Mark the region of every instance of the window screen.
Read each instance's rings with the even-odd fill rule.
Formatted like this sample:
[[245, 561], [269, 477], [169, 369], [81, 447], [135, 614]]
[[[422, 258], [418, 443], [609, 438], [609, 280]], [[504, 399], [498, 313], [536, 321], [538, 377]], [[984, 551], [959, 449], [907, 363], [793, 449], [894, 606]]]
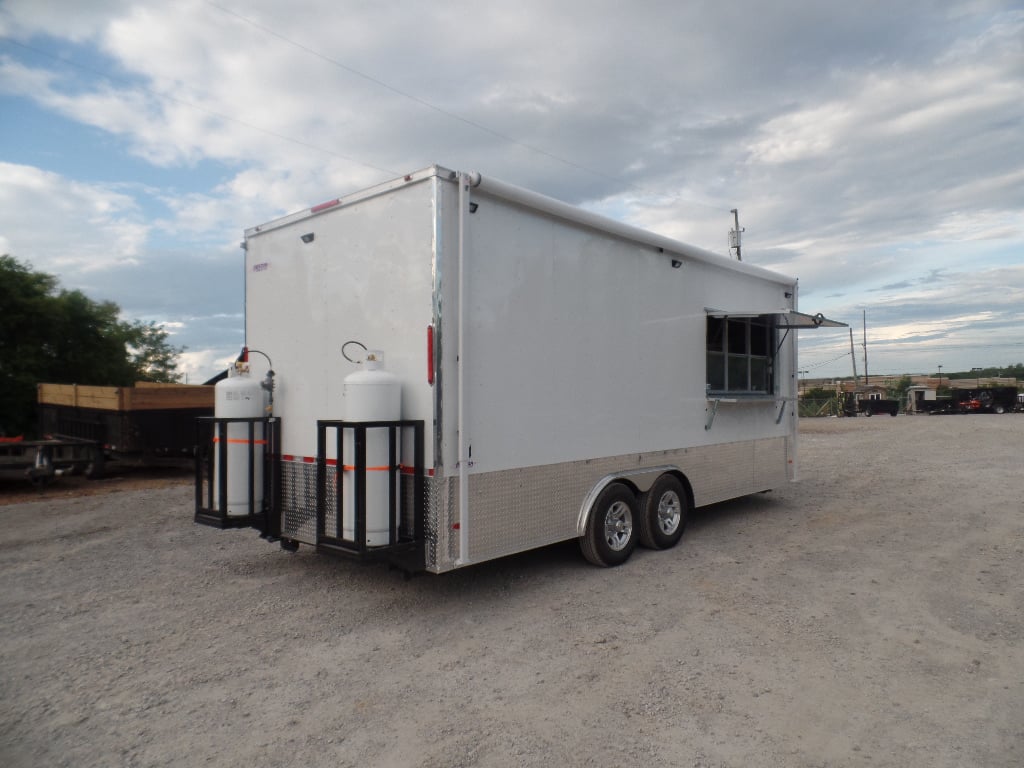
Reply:
[[709, 393], [726, 394], [770, 394], [774, 391], [773, 370], [775, 347], [775, 331], [772, 314], [746, 318], [737, 318], [708, 316], [706, 356], [707, 372], [707, 389]]

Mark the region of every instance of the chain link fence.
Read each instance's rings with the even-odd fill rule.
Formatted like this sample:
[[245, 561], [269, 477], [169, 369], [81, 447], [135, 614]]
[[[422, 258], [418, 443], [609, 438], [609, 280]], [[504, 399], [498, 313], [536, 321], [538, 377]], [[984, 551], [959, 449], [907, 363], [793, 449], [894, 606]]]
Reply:
[[801, 417], [819, 417], [838, 416], [842, 414], [842, 408], [840, 400], [837, 396], [826, 398], [800, 398], [798, 402], [798, 415]]

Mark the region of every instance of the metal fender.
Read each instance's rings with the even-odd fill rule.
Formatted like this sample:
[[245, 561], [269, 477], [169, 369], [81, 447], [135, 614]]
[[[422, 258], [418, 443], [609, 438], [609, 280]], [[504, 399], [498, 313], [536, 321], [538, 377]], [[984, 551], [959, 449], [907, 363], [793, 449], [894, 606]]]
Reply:
[[647, 491], [661, 475], [667, 472], [679, 473], [683, 477], [681, 469], [673, 464], [609, 474], [600, 479], [593, 487], [582, 502], [577, 521], [577, 536], [585, 536], [588, 520], [594, 503], [599, 495], [609, 484], [619, 481], [625, 481], [636, 489], [638, 494]]

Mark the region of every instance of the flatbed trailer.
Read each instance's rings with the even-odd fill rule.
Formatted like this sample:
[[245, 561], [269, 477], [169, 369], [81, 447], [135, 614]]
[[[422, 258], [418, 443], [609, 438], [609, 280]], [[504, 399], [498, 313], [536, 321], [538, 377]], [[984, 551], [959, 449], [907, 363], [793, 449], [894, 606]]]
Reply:
[[0, 438], [0, 474], [7, 476], [23, 477], [35, 484], [44, 484], [60, 474], [67, 472], [74, 474], [91, 472], [101, 451], [96, 442], [71, 438], [31, 440]]
[[1017, 408], [1017, 401], [1018, 391], [1016, 386], [996, 386], [994, 387], [983, 387], [967, 390], [955, 390], [951, 399], [957, 412], [965, 414], [970, 413], [990, 413], [1001, 414], [1014, 412]]
[[949, 397], [937, 398], [933, 400], [924, 400], [918, 401], [915, 405], [915, 412], [931, 415], [950, 414], [958, 412], [958, 403]]
[[[235, 419], [254, 439], [216, 431], [208, 467], [197, 472], [196, 522], [222, 527], [251, 525], [289, 550], [305, 544], [321, 551], [391, 559], [405, 568], [437, 573], [569, 539], [578, 539], [585, 557], [599, 566], [624, 562], [638, 542], [662, 550], [678, 542], [691, 508], [774, 488], [797, 477], [797, 330], [845, 325], [797, 311], [797, 280], [614, 221], [494, 179], [435, 166], [245, 231], [246, 344], [254, 352], [241, 375], [272, 377], [273, 413], [255, 433], [250, 419]], [[401, 384], [400, 409], [386, 420], [353, 420], [348, 395], [351, 377], [373, 358], [365, 350], [383, 350], [386, 367]], [[234, 487], [255, 488], [246, 514], [230, 511], [231, 451], [249, 451]], [[383, 545], [363, 539], [374, 506], [390, 504], [390, 534]], [[392, 458], [365, 459], [374, 431], [386, 432]], [[386, 499], [369, 499], [373, 476], [385, 472], [394, 484]], [[232, 419], [217, 418], [214, 427], [230, 429]]]
[[856, 393], [844, 393], [843, 406], [843, 416], [852, 417], [862, 414], [868, 417], [878, 414], [888, 414], [894, 417], [899, 414], [900, 403], [896, 400], [876, 398], [858, 397]]
[[958, 389], [953, 391], [950, 396], [928, 400], [921, 400], [916, 403], [916, 410], [930, 415], [947, 414], [991, 413], [998, 414], [1011, 413], [1022, 410], [1017, 386], [997, 386], [971, 389]]
[[102, 447], [89, 469], [92, 476], [100, 475], [107, 460], [127, 460], [147, 464], [190, 462], [193, 456], [195, 418], [213, 415], [214, 388], [210, 386], [139, 382], [131, 387], [114, 387], [43, 383], [38, 386], [39, 433], [56, 439], [88, 441]]

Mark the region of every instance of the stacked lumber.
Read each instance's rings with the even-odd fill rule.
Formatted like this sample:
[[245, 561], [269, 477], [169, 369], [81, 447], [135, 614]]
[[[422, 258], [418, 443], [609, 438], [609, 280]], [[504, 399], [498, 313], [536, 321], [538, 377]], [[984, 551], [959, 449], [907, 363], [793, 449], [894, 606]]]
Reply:
[[113, 411], [163, 410], [214, 407], [214, 387], [202, 385], [162, 384], [147, 382], [138, 382], [132, 387], [109, 387], [43, 383], [38, 385], [38, 400], [40, 404]]

